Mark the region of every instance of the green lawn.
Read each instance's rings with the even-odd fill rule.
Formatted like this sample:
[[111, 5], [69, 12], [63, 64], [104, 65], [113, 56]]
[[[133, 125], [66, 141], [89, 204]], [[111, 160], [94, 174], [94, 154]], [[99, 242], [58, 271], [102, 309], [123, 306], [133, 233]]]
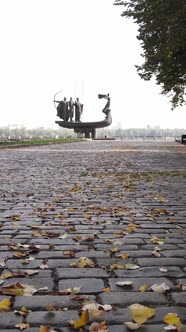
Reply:
[[70, 138], [60, 138], [58, 139], [40, 139], [24, 141], [12, 141], [0, 142], [0, 146], [6, 146], [29, 145], [36, 145], [54, 143], [54, 144], [57, 143], [74, 142], [78, 142], [83, 140], [84, 139]]

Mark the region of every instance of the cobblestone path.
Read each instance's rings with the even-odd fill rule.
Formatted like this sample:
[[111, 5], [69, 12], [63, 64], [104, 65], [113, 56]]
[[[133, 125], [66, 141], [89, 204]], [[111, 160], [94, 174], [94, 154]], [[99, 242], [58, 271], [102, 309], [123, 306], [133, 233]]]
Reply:
[[[130, 321], [140, 323], [139, 332], [163, 332], [168, 325], [173, 325], [169, 331], [186, 331], [186, 146], [171, 142], [86, 141], [86, 142], [14, 149], [0, 150], [0, 186], [1, 190], [0, 207], [0, 330], [6, 332], [14, 332], [22, 330], [28, 332], [71, 331], [98, 331], [125, 332], [129, 330], [125, 323]], [[134, 310], [134, 303], [144, 306], [137, 306], [137, 319]], [[147, 311], [151, 313], [148, 318]]]

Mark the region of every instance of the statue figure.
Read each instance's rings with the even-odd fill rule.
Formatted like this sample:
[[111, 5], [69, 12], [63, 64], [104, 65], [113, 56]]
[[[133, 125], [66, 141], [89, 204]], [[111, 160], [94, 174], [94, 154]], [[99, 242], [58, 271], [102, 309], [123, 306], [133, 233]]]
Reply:
[[66, 97], [63, 97], [65, 98], [61, 101], [54, 101], [56, 102], [60, 105], [57, 106], [57, 116], [58, 116], [65, 121], [68, 121], [69, 118], [68, 113], [68, 106]]
[[106, 95], [101, 95], [102, 97], [100, 98], [106, 98], [107, 100], [107, 102], [102, 111], [105, 115], [106, 114], [107, 117], [108, 113], [109, 109], [110, 111], [110, 97], [109, 93]]
[[68, 113], [71, 123], [73, 120], [72, 121], [74, 114], [74, 107], [75, 105], [71, 96], [70, 99], [68, 103]]
[[80, 122], [80, 118], [82, 114], [83, 110], [83, 104], [80, 103], [79, 98], [76, 98], [75, 105], [75, 120], [76, 122]]

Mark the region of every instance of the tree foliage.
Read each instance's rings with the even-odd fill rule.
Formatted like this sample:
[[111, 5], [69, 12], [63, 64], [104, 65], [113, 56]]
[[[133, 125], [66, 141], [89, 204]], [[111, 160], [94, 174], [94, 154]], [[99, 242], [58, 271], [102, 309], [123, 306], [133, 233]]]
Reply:
[[162, 94], [165, 94], [171, 97], [172, 109], [185, 103], [186, 75], [186, 0], [119, 0], [115, 0], [114, 5], [120, 5], [125, 7], [125, 9], [121, 15], [128, 18], [133, 18], [134, 22], [138, 24], [138, 35], [137, 37], [141, 44], [143, 51], [142, 57], [145, 59], [141, 66], [136, 66], [138, 74], [145, 80], [150, 80], [153, 76], [156, 77], [156, 81], [162, 88]]

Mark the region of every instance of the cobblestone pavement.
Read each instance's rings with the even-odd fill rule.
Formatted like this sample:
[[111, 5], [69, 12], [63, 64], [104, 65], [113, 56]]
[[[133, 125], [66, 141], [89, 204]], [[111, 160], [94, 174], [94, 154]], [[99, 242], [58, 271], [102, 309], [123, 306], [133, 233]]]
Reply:
[[[168, 331], [186, 331], [186, 162], [186, 146], [171, 142], [86, 141], [86, 142], [14, 149], [0, 150], [0, 167], [1, 171], [0, 182], [1, 191], [0, 208], [0, 331], [13, 332], [23, 330], [28, 332], [71, 331], [100, 331], [123, 332], [129, 331], [125, 323], [129, 321], [138, 322], [132, 305], [136, 303], [145, 306], [137, 309], [137, 313], [143, 313], [141, 326], [138, 330], [142, 332], [163, 332], [168, 325], [175, 325]], [[151, 312], [152, 317], [146, 318], [146, 311]]]

